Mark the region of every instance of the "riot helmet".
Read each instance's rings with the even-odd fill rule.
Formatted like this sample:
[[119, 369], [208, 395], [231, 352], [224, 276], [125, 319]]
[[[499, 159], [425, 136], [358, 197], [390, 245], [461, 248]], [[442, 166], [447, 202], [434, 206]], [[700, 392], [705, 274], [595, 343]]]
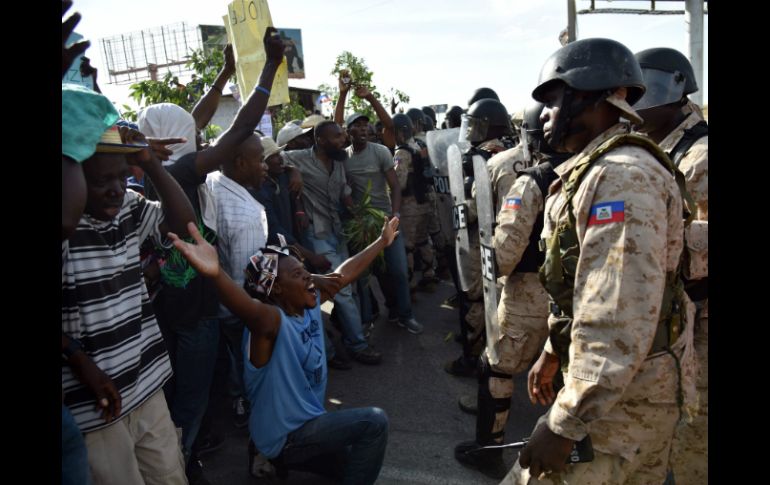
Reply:
[[422, 109], [423, 113], [427, 115], [432, 121], [432, 125], [434, 129], [437, 124], [437, 116], [435, 111], [432, 107], [428, 106], [423, 106]]
[[416, 108], [410, 108], [405, 114], [411, 119], [413, 127], [414, 132], [417, 133], [424, 131], [425, 117], [424, 113], [420, 109]]
[[404, 141], [412, 138], [414, 131], [413, 124], [411, 118], [405, 114], [401, 113], [397, 113], [392, 117], [392, 121], [394, 125], [394, 130], [398, 139], [399, 133]]
[[677, 50], [669, 48], [653, 48], [637, 52], [635, 56], [641, 67], [647, 89], [644, 95], [634, 106], [634, 110], [641, 110], [678, 102], [688, 94], [698, 91], [697, 81], [691, 64], [687, 58]]
[[476, 143], [486, 141], [493, 138], [508, 135], [513, 135], [513, 130], [510, 121], [509, 115], [504, 105], [497, 100], [486, 98], [475, 102], [462, 117], [462, 121], [460, 133], [460, 140], [465, 140], [472, 143]]
[[[572, 120], [589, 106], [605, 100], [619, 109], [624, 117], [639, 125], [643, 121], [630, 105], [639, 100], [645, 92], [644, 81], [639, 63], [628, 48], [615, 40], [600, 38], [591, 38], [576, 41], [568, 44], [555, 52], [548, 58], [541, 69], [538, 84], [532, 94], [533, 99], [546, 103], [545, 95], [556, 83], [561, 82], [566, 85], [561, 103], [558, 121], [552, 129], [550, 146], [558, 149], [566, 137]], [[575, 91], [589, 92], [590, 95], [581, 99], [576, 99]]]
[[461, 123], [461, 117], [463, 113], [463, 109], [458, 106], [454, 105], [447, 111], [445, 119], [447, 123], [447, 128], [451, 128], [460, 127]]
[[475, 90], [468, 102], [469, 107], [479, 100], [484, 99], [493, 99], [499, 101], [499, 97], [495, 91], [490, 88], [484, 87]]

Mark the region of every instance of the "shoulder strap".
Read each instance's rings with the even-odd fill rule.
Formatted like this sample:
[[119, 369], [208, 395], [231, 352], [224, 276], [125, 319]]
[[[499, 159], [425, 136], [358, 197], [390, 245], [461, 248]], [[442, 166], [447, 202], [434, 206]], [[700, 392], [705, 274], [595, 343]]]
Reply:
[[707, 121], [703, 120], [685, 131], [683, 136], [669, 154], [669, 156], [676, 167], [678, 167], [683, 157], [696, 141], [703, 137], [708, 135], [708, 126]]

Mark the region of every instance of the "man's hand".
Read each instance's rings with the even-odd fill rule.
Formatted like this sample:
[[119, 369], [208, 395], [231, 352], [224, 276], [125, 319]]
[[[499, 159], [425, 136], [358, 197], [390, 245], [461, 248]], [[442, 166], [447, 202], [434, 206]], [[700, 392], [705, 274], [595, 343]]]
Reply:
[[394, 96], [391, 100], [390, 106], [391, 108], [391, 114], [396, 114], [396, 107], [397, 107], [399, 103]]
[[[62, 80], [76, 58], [85, 52], [90, 46], [90, 41], [84, 41], [78, 42], [66, 48], [67, 40], [81, 19], [81, 15], [76, 11], [62, 23], [61, 33], [62, 37]], [[72, 0], [62, 0], [62, 18], [72, 5]]]
[[283, 61], [284, 57], [284, 43], [274, 27], [267, 27], [263, 40], [265, 51], [267, 55], [267, 59], [274, 62], [277, 65]]
[[90, 58], [83, 56], [81, 59], [81, 63], [79, 68], [81, 77], [85, 78], [92, 77], [94, 81], [96, 81], [97, 75], [97, 69], [90, 65]]
[[88, 388], [96, 397], [97, 402], [96, 407], [102, 409], [102, 417], [106, 422], [110, 422], [118, 417], [121, 411], [122, 401], [120, 394], [111, 378], [104, 373], [84, 352], [80, 351], [75, 353], [69, 360], [69, 364], [76, 378]]
[[311, 265], [318, 271], [324, 273], [331, 268], [332, 264], [324, 255], [318, 254], [314, 254], [307, 258]]
[[126, 154], [126, 160], [129, 165], [135, 165], [145, 170], [148, 163], [159, 160], [147, 141], [146, 137], [139, 131], [124, 125], [118, 127], [118, 128], [122, 144], [144, 144], [148, 147], [137, 152]]
[[530, 468], [530, 475], [534, 478], [540, 477], [541, 473], [560, 472], [566, 468], [568, 459], [574, 443], [574, 441], [553, 433], [547, 425], [542, 424], [537, 427], [528, 443], [520, 453], [519, 462], [522, 468]]
[[358, 97], [362, 99], [367, 99], [371, 96], [371, 92], [369, 90], [366, 86], [361, 85], [361, 86], [356, 87], [354, 94]]
[[553, 387], [553, 380], [560, 367], [560, 362], [558, 357], [549, 353], [544, 350], [528, 374], [528, 383], [527, 388], [530, 399], [533, 404], [549, 405], [555, 400], [555, 393]]
[[224, 64], [223, 68], [224, 72], [231, 76], [236, 72], [236, 64], [234, 58], [233, 45], [228, 43], [225, 47], [223, 51], [224, 59]]
[[351, 86], [352, 79], [348, 70], [344, 69], [339, 72], [338, 83], [338, 87], [341, 94], [346, 94], [349, 90]]
[[382, 238], [385, 242], [386, 247], [390, 246], [399, 233], [398, 228], [400, 222], [398, 217], [393, 217], [389, 220], [384, 223], [381, 235]]
[[146, 140], [149, 144], [150, 148], [158, 159], [163, 161], [168, 160], [173, 153], [166, 145], [185, 143], [188, 141], [184, 136], [179, 138], [146, 138]]

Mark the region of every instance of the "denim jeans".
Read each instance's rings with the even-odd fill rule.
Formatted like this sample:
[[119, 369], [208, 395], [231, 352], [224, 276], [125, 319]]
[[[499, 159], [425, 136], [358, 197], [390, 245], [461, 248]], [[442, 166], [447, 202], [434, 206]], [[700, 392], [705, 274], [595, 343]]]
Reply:
[[67, 407], [62, 402], [62, 485], [89, 485], [93, 483], [91, 477], [89, 465], [87, 457], [87, 450], [83, 436], [71, 413]]
[[[357, 352], [365, 349], [368, 345], [363, 333], [360, 312], [352, 288], [348, 285], [339, 291], [334, 299], [342, 328], [342, 339], [345, 346], [350, 350]], [[319, 239], [315, 238], [312, 224], [306, 231], [304, 236], [315, 253], [325, 256], [331, 263], [332, 267], [331, 272], [342, 264], [348, 257], [348, 251], [345, 243], [338, 239], [337, 235], [331, 234], [325, 239]]]
[[171, 417], [175, 424], [183, 429], [182, 448], [185, 459], [189, 458], [192, 446], [197, 436], [208, 405], [210, 389], [214, 373], [219, 341], [219, 319], [201, 319], [196, 326], [188, 328], [178, 328], [175, 332], [175, 360], [173, 369], [175, 374], [173, 393], [174, 398], [170, 406]]
[[330, 412], [309, 421], [288, 435], [286, 443], [278, 459], [288, 468], [308, 471], [339, 479], [343, 484], [362, 485], [375, 483], [381, 468], [387, 443], [388, 429], [388, 418], [383, 410], [375, 407], [368, 407]]
[[[403, 237], [400, 233], [392, 244], [384, 250], [384, 255], [386, 271], [378, 270], [376, 264], [372, 264], [373, 272], [377, 277], [386, 300], [388, 308], [397, 307], [399, 320], [405, 321], [413, 317], [409, 286], [406, 251]], [[370, 296], [366, 284], [370, 274], [368, 270], [367, 273], [359, 279], [359, 297], [361, 301], [363, 320], [367, 322], [372, 319]]]
[[243, 378], [244, 370], [242, 343], [245, 326], [239, 318], [234, 316], [219, 317], [219, 324], [221, 332], [221, 336], [224, 340], [227, 348], [230, 362], [230, 369], [228, 377], [228, 395], [233, 398], [246, 397], [245, 387]]

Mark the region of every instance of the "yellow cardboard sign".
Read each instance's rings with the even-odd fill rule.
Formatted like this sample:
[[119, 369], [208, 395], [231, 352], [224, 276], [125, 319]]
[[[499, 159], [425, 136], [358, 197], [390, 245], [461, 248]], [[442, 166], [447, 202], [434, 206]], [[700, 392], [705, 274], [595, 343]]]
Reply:
[[[233, 45], [239, 88], [243, 102], [246, 100], [256, 86], [266, 61], [266, 55], [263, 43], [263, 39], [266, 28], [273, 25], [268, 5], [267, 0], [235, 0], [228, 5], [228, 14], [223, 18], [229, 42]], [[290, 102], [288, 88], [288, 70], [285, 56], [275, 75], [268, 106], [274, 106]]]

